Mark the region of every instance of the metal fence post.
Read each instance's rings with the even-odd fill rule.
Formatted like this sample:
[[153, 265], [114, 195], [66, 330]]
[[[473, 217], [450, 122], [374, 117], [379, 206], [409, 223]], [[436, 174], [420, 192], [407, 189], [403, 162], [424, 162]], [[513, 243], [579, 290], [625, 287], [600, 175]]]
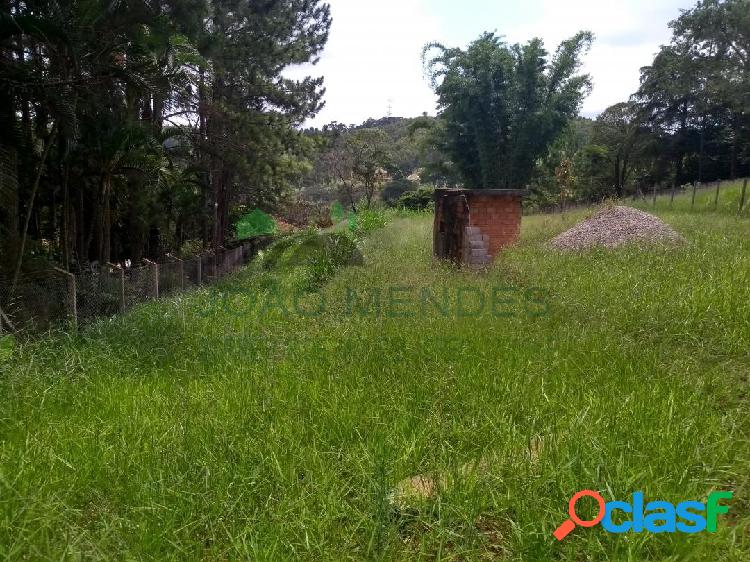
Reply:
[[70, 317], [71, 317], [74, 329], [78, 328], [77, 296], [76, 285], [76, 278], [74, 274], [55, 267], [54, 270], [66, 277], [67, 281], [68, 303]]
[[154, 288], [154, 298], [159, 298], [159, 268], [158, 263], [151, 261], [147, 259], [144, 259], [144, 262], [149, 265], [150, 265], [153, 272], [154, 282], [153, 286]]
[[178, 263], [179, 273], [180, 286], [180, 290], [184, 290], [184, 263], [182, 259], [172, 256], [168, 254], [168, 257], [172, 259], [174, 262]]
[[120, 287], [121, 309], [124, 313], [126, 309], [126, 301], [125, 278], [125, 273], [124, 268], [120, 268]]
[[740, 200], [739, 207], [739, 212], [741, 213], [743, 209], [745, 201], [746, 192], [748, 183], [748, 179], [746, 178], [743, 183]]
[[199, 287], [202, 283], [202, 257], [200, 254], [197, 258], [197, 284]]
[[108, 263], [109, 267], [116, 270], [120, 273], [119, 277], [120, 283], [120, 312], [124, 313], [126, 309], [125, 290], [125, 277], [124, 268], [118, 264]]
[[657, 192], [657, 188], [656, 184], [654, 184], [653, 189], [653, 208], [657, 207], [656, 206]]
[[672, 183], [671, 197], [670, 202], [670, 209], [671, 207], [672, 209], [674, 200], [676, 187], [676, 181]]

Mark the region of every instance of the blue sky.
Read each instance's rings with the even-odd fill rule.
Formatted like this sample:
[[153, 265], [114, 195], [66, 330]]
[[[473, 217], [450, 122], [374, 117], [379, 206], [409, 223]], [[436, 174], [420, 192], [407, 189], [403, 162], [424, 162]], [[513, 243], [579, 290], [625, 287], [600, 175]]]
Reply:
[[503, 0], [330, 0], [333, 22], [328, 44], [318, 65], [289, 70], [290, 77], [308, 74], [325, 76], [326, 106], [308, 125], [320, 126], [333, 120], [349, 124], [359, 123], [370, 117], [384, 117], [390, 105], [393, 115], [408, 117], [427, 112], [435, 115], [435, 98], [424, 76], [420, 57], [422, 46], [429, 41], [438, 41], [450, 46], [464, 46], [484, 31], [495, 31], [511, 42], [524, 42], [535, 35], [543, 39], [548, 50], [553, 51], [562, 40], [582, 29], [592, 30], [596, 37], [594, 45], [584, 62], [584, 71], [592, 75], [594, 83], [593, 93], [584, 102], [582, 113], [592, 117], [608, 106], [626, 99], [638, 87], [640, 67], [648, 65], [661, 44], [669, 43], [668, 23], [679, 15], [681, 9], [692, 8], [694, 0], [625, 0], [611, 3], [600, 0], [530, 0], [523, 2]]

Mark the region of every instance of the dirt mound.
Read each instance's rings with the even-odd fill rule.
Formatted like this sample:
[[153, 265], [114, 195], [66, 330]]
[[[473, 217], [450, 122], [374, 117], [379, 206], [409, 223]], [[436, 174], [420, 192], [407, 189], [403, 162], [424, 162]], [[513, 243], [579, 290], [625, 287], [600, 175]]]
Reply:
[[657, 243], [676, 243], [684, 240], [677, 232], [658, 218], [650, 214], [633, 208], [622, 206], [616, 206], [611, 208], [603, 209], [590, 218], [585, 220], [551, 240], [550, 245], [555, 248], [570, 250], [585, 249], [597, 246], [613, 248], [632, 242]]

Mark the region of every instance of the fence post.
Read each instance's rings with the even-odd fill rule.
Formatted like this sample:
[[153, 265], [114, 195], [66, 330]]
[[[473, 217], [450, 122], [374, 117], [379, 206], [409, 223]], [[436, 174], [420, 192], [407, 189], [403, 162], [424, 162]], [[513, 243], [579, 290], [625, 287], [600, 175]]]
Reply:
[[54, 270], [59, 273], [65, 276], [67, 280], [68, 302], [70, 316], [71, 316], [74, 329], [78, 329], [77, 306], [77, 302], [76, 279], [75, 275], [59, 268], [55, 267]]
[[696, 195], [697, 183], [695, 180], [693, 183], [692, 199], [691, 204], [691, 210], [693, 210], [695, 202]]
[[657, 189], [656, 184], [654, 184], [653, 189], [653, 208], [657, 207], [656, 206], [657, 193]]
[[741, 213], [743, 209], [744, 205], [747, 187], [748, 183], [748, 179], [746, 178], [743, 183], [740, 200], [739, 208], [739, 212]]
[[674, 200], [676, 187], [676, 182], [675, 180], [672, 184], [671, 194], [670, 205], [670, 209], [671, 207], [672, 209]]
[[197, 260], [197, 284], [199, 287], [202, 283], [202, 255], [198, 255]]
[[126, 308], [126, 302], [125, 279], [125, 273], [124, 268], [120, 267], [120, 286], [121, 308], [122, 312], [125, 312]]
[[159, 268], [158, 263], [149, 260], [144, 258], [144, 262], [150, 266], [153, 272], [154, 280], [154, 297], [157, 298], [159, 297]]
[[715, 211], [718, 207], [719, 193], [721, 183], [722, 182], [718, 181], [716, 183], [715, 204]]
[[108, 263], [107, 265], [111, 268], [115, 270], [119, 271], [120, 283], [120, 312], [124, 314], [126, 305], [125, 296], [125, 281], [124, 268], [118, 264]]
[[181, 290], [184, 290], [184, 264], [183, 260], [175, 257], [172, 258], [177, 261], [179, 265], [180, 287]]

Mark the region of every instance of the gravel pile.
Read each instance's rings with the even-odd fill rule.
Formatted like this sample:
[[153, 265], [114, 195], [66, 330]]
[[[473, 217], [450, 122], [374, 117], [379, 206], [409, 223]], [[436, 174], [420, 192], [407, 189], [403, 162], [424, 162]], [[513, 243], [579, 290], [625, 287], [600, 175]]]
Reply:
[[622, 206], [617, 206], [601, 210], [592, 217], [580, 223], [551, 240], [550, 245], [555, 248], [572, 250], [585, 249], [597, 246], [614, 248], [630, 242], [661, 243], [676, 243], [684, 240], [678, 233], [658, 218], [650, 214], [633, 208]]

